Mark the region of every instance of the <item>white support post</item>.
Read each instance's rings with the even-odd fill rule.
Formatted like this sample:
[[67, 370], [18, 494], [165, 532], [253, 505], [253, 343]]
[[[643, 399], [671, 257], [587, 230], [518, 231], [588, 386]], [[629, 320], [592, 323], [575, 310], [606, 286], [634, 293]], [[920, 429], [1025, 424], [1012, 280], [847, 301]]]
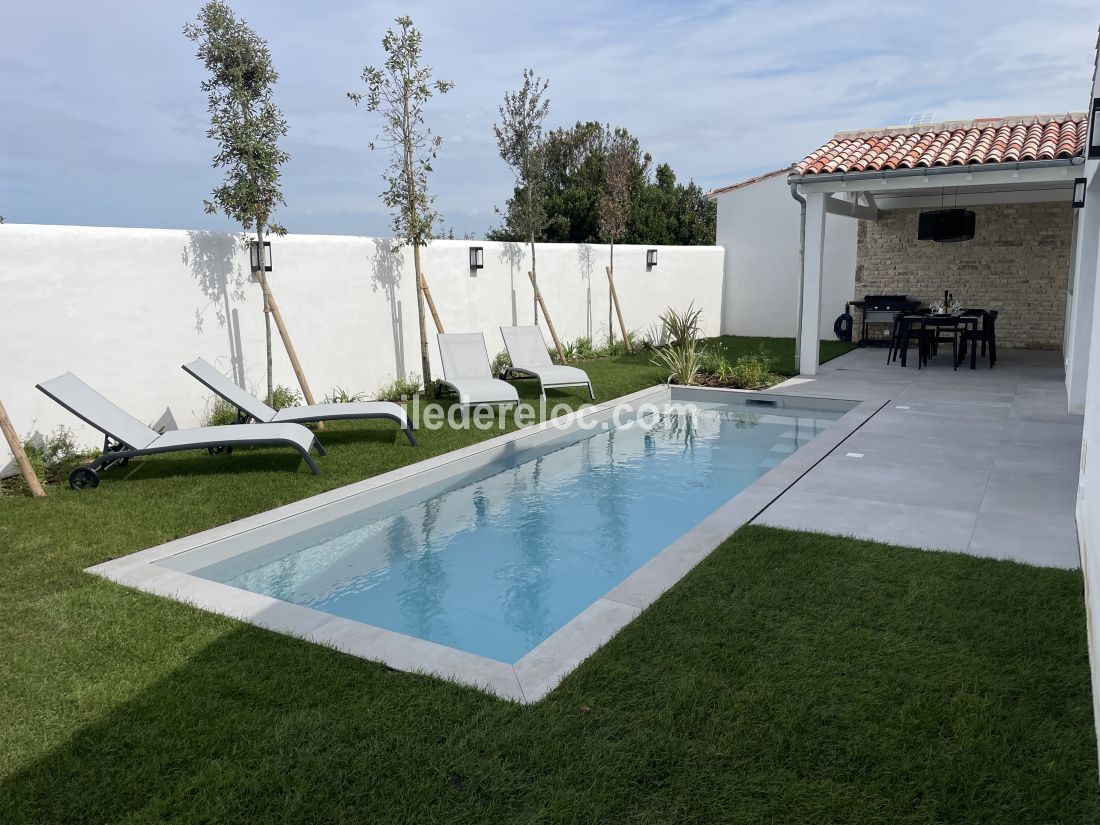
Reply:
[[821, 302], [824, 262], [825, 225], [828, 193], [813, 193], [806, 195], [806, 220], [804, 270], [802, 297], [802, 310], [801, 339], [798, 343], [801, 375], [816, 375], [820, 362], [819, 350]]
[[[1085, 406], [1091, 347], [1098, 258], [1100, 243], [1100, 191], [1093, 195], [1091, 182], [1086, 192], [1086, 208], [1078, 211], [1076, 228], [1073, 273], [1074, 283], [1068, 339], [1064, 344], [1066, 351], [1066, 381], [1069, 411], [1083, 414]], [[1100, 187], [1100, 176], [1094, 178]]]

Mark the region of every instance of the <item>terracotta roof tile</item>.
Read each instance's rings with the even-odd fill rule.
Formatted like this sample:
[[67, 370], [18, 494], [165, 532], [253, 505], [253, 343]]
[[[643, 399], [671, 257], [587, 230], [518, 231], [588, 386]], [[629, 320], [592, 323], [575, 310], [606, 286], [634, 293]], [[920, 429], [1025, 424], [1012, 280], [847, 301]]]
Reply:
[[837, 133], [833, 139], [809, 155], [794, 167], [792, 174], [801, 175], [880, 171], [993, 163], [1007, 163], [1070, 158], [1083, 155], [1087, 119], [1084, 113], [1062, 114], [1001, 118], [985, 118], [911, 127], [898, 127]]

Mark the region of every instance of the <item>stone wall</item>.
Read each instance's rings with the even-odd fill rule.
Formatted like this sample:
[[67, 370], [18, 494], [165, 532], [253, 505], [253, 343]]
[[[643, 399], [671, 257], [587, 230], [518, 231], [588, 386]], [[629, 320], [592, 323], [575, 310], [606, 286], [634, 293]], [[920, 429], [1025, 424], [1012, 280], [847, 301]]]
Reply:
[[998, 310], [997, 333], [998, 346], [1049, 349], [1061, 349], [1071, 251], [1072, 206], [1062, 202], [976, 206], [976, 236], [970, 241], [943, 244], [917, 240], [918, 210], [881, 211], [878, 222], [859, 221], [854, 297], [860, 299], [866, 294], [905, 294], [928, 304], [949, 289], [960, 304]]

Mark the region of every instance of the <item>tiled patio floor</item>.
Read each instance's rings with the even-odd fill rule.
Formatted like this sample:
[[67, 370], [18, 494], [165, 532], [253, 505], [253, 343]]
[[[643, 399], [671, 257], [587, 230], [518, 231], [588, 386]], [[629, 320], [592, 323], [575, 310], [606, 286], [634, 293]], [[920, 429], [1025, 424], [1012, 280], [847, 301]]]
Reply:
[[951, 370], [950, 355], [940, 355], [925, 369], [885, 364], [886, 351], [858, 349], [822, 366], [819, 376], [795, 378], [776, 388], [776, 392], [858, 399], [881, 399], [887, 404], [838, 448], [806, 474], [757, 518], [756, 523], [849, 535], [930, 549], [946, 549], [1046, 566], [1078, 567], [1079, 557], [1074, 517], [1083, 418], [1068, 414], [1061, 353], [1004, 349], [994, 370], [980, 361], [977, 370]]

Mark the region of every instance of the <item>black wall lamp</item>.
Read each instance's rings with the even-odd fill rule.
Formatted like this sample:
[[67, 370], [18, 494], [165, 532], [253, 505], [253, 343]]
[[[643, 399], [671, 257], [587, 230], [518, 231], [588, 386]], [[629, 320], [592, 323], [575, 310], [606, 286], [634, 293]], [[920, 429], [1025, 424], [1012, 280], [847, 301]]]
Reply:
[[482, 247], [469, 247], [469, 265], [471, 270], [478, 270], [484, 268], [484, 251]]
[[657, 264], [657, 257], [658, 249], [648, 249], [646, 255], [646, 264], [647, 268], [654, 268]]
[[1092, 105], [1089, 134], [1089, 143], [1087, 155], [1088, 159], [1100, 159], [1100, 98], [1094, 98]]
[[[253, 239], [249, 244], [250, 254], [250, 262], [251, 272], [255, 273], [260, 270], [259, 257], [259, 243]], [[270, 241], [264, 241], [264, 271], [271, 272], [272, 268], [271, 245]]]
[[1085, 207], [1085, 199], [1087, 183], [1087, 178], [1078, 178], [1074, 179], [1072, 207], [1078, 209]]

